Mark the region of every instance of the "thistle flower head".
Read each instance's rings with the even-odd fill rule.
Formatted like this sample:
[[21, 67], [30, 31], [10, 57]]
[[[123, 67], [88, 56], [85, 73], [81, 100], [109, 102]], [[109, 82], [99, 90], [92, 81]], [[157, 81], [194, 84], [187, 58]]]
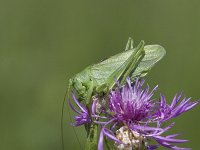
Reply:
[[152, 91], [149, 91], [149, 87], [143, 89], [142, 87], [144, 83], [144, 80], [140, 81], [139, 80], [139, 79], [135, 82], [133, 88], [131, 84], [130, 78], [127, 79], [127, 83], [124, 87], [116, 89], [117, 90], [111, 91], [109, 101], [109, 108], [110, 112], [114, 114], [114, 118], [115, 117], [120, 121], [128, 121], [135, 122], [140, 121], [145, 119], [151, 114], [152, 110], [154, 104], [152, 102], [153, 100], [151, 98], [153, 94], [153, 92], [157, 89], [157, 85]]
[[[101, 136], [105, 136], [115, 141], [115, 145], [118, 150], [130, 150], [128, 149], [142, 150], [144, 147], [149, 150], [157, 149], [160, 145], [170, 149], [182, 150], [186, 150], [188, 148], [179, 148], [173, 144], [186, 142], [188, 141], [174, 138], [180, 134], [178, 134], [165, 136], [161, 135], [174, 126], [174, 122], [165, 127], [163, 123], [172, 118], [174, 118], [191, 109], [198, 104], [198, 101], [194, 102], [190, 102], [190, 98], [188, 99], [184, 98], [181, 102], [181, 95], [176, 95], [170, 105], [166, 104], [166, 99], [162, 94], [158, 101], [151, 99], [158, 86], [154, 87], [152, 91], [148, 86], [143, 88], [144, 80], [137, 79], [133, 84], [128, 77], [126, 85], [122, 86], [111, 91], [110, 94], [108, 104], [108, 109], [107, 122], [99, 121], [96, 123], [104, 124], [102, 128], [102, 132]], [[151, 145], [146, 141], [153, 140], [158, 143], [155, 145]], [[102, 139], [99, 143], [99, 150], [103, 149]]]
[[[144, 80], [137, 79], [134, 83], [131, 82], [130, 78], [127, 78], [126, 84], [122, 86], [120, 85], [116, 88], [110, 91], [109, 97], [100, 99], [98, 96], [93, 98], [93, 103], [90, 111], [73, 96], [75, 103], [79, 107], [81, 111], [76, 110], [69, 102], [71, 108], [78, 114], [75, 118], [76, 124], [72, 125], [77, 126], [84, 124], [91, 123], [100, 124], [101, 129], [100, 134], [98, 146], [98, 150], [103, 150], [104, 139], [105, 137], [113, 141], [114, 141], [114, 146], [116, 150], [141, 150], [145, 149], [150, 150], [154, 150], [161, 146], [169, 149], [178, 150], [188, 150], [188, 148], [181, 148], [176, 146], [175, 144], [187, 142], [187, 140], [177, 139], [176, 137], [180, 134], [175, 134], [164, 136], [163, 134], [173, 127], [175, 123], [174, 122], [166, 126], [163, 124], [172, 118], [174, 118], [191, 109], [199, 103], [198, 101], [192, 102], [190, 97], [188, 99], [177, 94], [173, 99], [171, 104], [168, 104], [164, 95], [161, 95], [158, 100], [152, 98], [155, 91], [157, 90], [158, 86], [155, 86], [152, 91], [148, 86], [144, 87]], [[158, 144], [151, 145], [148, 141], [153, 141]], [[109, 101], [104, 101], [107, 99]]]

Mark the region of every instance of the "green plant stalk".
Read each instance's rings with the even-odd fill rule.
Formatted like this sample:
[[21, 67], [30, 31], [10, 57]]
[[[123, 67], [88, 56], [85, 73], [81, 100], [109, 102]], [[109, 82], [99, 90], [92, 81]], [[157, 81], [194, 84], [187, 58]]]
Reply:
[[98, 136], [98, 125], [96, 124], [90, 124], [87, 131], [87, 139], [85, 147], [85, 150], [97, 150]]

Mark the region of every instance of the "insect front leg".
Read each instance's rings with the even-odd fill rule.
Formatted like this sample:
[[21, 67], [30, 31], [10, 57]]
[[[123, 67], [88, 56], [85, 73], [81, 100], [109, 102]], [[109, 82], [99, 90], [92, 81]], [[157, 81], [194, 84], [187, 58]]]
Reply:
[[91, 77], [90, 81], [89, 81], [87, 86], [88, 86], [86, 98], [86, 106], [90, 106], [89, 105], [91, 101], [92, 94], [94, 89], [94, 82], [92, 78]]
[[[87, 138], [86, 143], [85, 150], [93, 150], [97, 149], [98, 131], [98, 124], [96, 124], [92, 122], [93, 123], [90, 123], [86, 125], [85, 124], [85, 128], [87, 132]], [[87, 83], [87, 94], [86, 99], [85, 103], [86, 101], [86, 106], [88, 110], [89, 111], [90, 111], [90, 107], [92, 95], [94, 91], [94, 81], [92, 77], [90, 77], [90, 79]]]

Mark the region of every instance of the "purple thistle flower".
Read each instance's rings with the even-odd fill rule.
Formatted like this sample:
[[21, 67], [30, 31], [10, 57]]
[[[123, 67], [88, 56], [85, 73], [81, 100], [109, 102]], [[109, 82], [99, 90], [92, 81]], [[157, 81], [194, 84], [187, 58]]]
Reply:
[[[155, 114], [154, 115], [158, 117], [162, 123], [163, 122], [166, 121], [172, 118], [174, 118], [191, 109], [199, 103], [199, 101], [194, 102], [190, 102], [191, 98], [185, 99], [187, 98], [183, 98], [183, 99], [180, 103], [181, 97], [183, 95], [179, 94], [181, 95], [176, 95], [173, 100], [170, 106], [166, 103], [166, 99], [164, 95], [161, 95], [160, 101], [159, 104], [159, 108]], [[178, 104], [179, 102], [179, 106]]]
[[[69, 104], [72, 110], [74, 110], [77, 114], [74, 118], [76, 123], [71, 125], [75, 126], [79, 126], [84, 124], [93, 123], [99, 124], [101, 128], [98, 145], [98, 150], [103, 150], [104, 137], [108, 138], [114, 142], [114, 147], [118, 150], [141, 150], [145, 149], [150, 150], [154, 150], [161, 146], [169, 149], [176, 150], [189, 150], [189, 148], [181, 148], [174, 145], [176, 144], [183, 143], [189, 141], [175, 138], [181, 134], [175, 134], [164, 136], [162, 135], [173, 127], [175, 123], [174, 122], [168, 125], [169, 126], [164, 126], [164, 123], [172, 118], [174, 118], [191, 109], [197, 105], [200, 101], [190, 102], [191, 98], [185, 98], [180, 94], [175, 95], [173, 99], [171, 105], [167, 104], [165, 96], [161, 94], [158, 101], [152, 98], [153, 94], [157, 90], [158, 86], [155, 86], [152, 91], [148, 86], [143, 88], [144, 80], [137, 79], [133, 84], [130, 79], [131, 78], [127, 78], [127, 82], [123, 87], [118, 82], [117, 85], [119, 86], [111, 91], [109, 97], [104, 97], [96, 95], [92, 97], [93, 102], [90, 110], [87, 108], [77, 100], [74, 94], [73, 95], [74, 101], [80, 110], [75, 109], [69, 100]], [[157, 142], [157, 144], [151, 146], [148, 142], [152, 140]]]
[[[188, 148], [181, 148], [173, 145], [173, 144], [186, 142], [188, 141], [174, 138], [180, 134], [169, 135], [167, 136], [162, 136], [162, 134], [170, 129], [175, 124], [173, 123], [164, 128], [162, 127], [164, 122], [170, 119], [178, 116], [187, 111], [191, 109], [199, 103], [198, 101], [194, 102], [190, 102], [190, 98], [188, 99], [184, 98], [181, 102], [181, 95], [176, 95], [170, 106], [166, 102], [166, 98], [161, 94], [160, 101], [156, 101], [152, 99], [153, 94], [157, 89], [158, 85], [150, 92], [149, 87], [143, 88], [144, 80], [137, 79], [135, 83], [132, 84], [129, 78], [127, 80], [127, 84], [112, 91], [110, 93], [108, 104], [108, 110], [103, 117], [95, 113], [95, 109], [92, 110], [92, 114], [99, 120], [95, 122], [102, 125], [98, 146], [98, 150], [103, 150], [103, 140], [104, 136], [114, 141], [115, 145], [118, 150], [128, 150], [133, 148], [137, 150], [143, 149], [144, 147], [149, 150], [153, 150], [158, 148], [159, 146], [163, 146], [170, 149], [177, 150], [188, 150]], [[158, 143], [155, 145], [149, 145], [147, 140], [154, 140]], [[98, 121], [103, 119], [106, 119], [106, 121]], [[96, 103], [96, 101], [93, 102]], [[93, 106], [94, 109], [94, 103]]]
[[74, 117], [74, 119], [76, 122], [76, 124], [72, 123], [70, 123], [74, 126], [78, 126], [92, 122], [91, 121], [90, 116], [86, 107], [79, 102], [76, 98], [74, 94], [72, 94], [73, 96], [73, 98], [76, 104], [80, 109], [82, 111], [79, 111], [76, 109], [74, 107], [71, 103], [69, 99], [69, 104], [72, 110], [74, 110], [78, 115]]
[[130, 79], [128, 79], [127, 82], [128, 84], [121, 89], [118, 89], [114, 91], [111, 91], [110, 97], [109, 100], [109, 109], [113, 114], [114, 112], [114, 117], [118, 119], [120, 121], [127, 121], [136, 122], [141, 120], [149, 116], [152, 110], [153, 105], [151, 97], [153, 96], [153, 92], [157, 89], [157, 85], [150, 93], [148, 86], [146, 89], [142, 89], [142, 85], [144, 84], [144, 80], [141, 82], [137, 80], [132, 88]]

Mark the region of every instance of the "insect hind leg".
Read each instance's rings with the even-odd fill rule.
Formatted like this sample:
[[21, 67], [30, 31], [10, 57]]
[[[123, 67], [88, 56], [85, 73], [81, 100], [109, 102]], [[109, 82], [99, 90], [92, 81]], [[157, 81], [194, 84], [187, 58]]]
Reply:
[[133, 45], [134, 43], [132, 38], [130, 36], [126, 45], [125, 51], [132, 49], [133, 49]]
[[[144, 56], [145, 52], [144, 51], [144, 43], [145, 45], [144, 41], [141, 41], [139, 45], [137, 47], [132, 53], [128, 59], [116, 70], [111, 74], [107, 80], [108, 85], [109, 89], [109, 90], [113, 88], [116, 83], [116, 80], [118, 80], [119, 80], [121, 84], [123, 84], [127, 77], [130, 76], [133, 71], [134, 71], [138, 64]], [[114, 78], [116, 79], [115, 81]]]
[[144, 56], [145, 55], [144, 48], [144, 43], [145, 45], [144, 41], [141, 41], [137, 48], [137, 53], [135, 55], [135, 59], [133, 59], [133, 60], [130, 64], [126, 71], [124, 73], [122, 77], [121, 84], [125, 82], [126, 78], [132, 74], [130, 73], [133, 73], [136, 68]]

